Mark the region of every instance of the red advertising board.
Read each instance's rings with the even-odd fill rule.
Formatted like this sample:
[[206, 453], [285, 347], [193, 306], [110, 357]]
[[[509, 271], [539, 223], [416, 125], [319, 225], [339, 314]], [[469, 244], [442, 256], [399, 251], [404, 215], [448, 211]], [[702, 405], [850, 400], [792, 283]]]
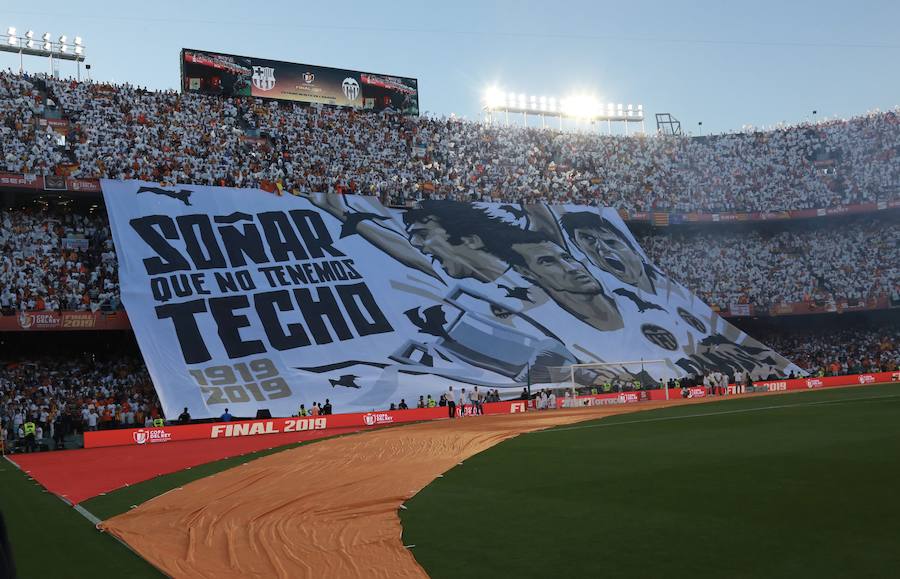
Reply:
[[600, 406], [609, 405], [634, 403], [648, 400], [650, 399], [648, 391], [631, 391], [619, 393], [610, 393], [583, 395], [576, 396], [572, 398], [566, 397], [557, 397], [557, 407], [561, 408], [566, 407]]
[[19, 189], [61, 191], [68, 191], [97, 193], [101, 192], [99, 179], [85, 179], [62, 176], [51, 176], [47, 177], [31, 174], [0, 173], [0, 189], [4, 188]]
[[[131, 445], [139, 446], [189, 440], [225, 438], [346, 428], [351, 427], [376, 427], [410, 422], [434, 420], [448, 417], [447, 407], [428, 408], [390, 411], [379, 411], [321, 416], [295, 417], [168, 426], [109, 430], [86, 432], [84, 438], [85, 448]], [[526, 402], [514, 400], [484, 404], [484, 414], [516, 413], [525, 412]], [[467, 407], [467, 414], [472, 414], [472, 407]]]
[[5, 316], [0, 316], [0, 331], [62, 331], [85, 330], [127, 330], [131, 329], [127, 314], [123, 311], [110, 313], [83, 311], [65, 311], [61, 312], [51, 311], [22, 311], [15, 315]]
[[[813, 389], [840, 386], [859, 385], [892, 382], [900, 382], [900, 372], [881, 372], [877, 373], [866, 373], [853, 375], [839, 376], [810, 377], [797, 379], [759, 382], [753, 384], [754, 389], [758, 390], [763, 389], [770, 392]], [[731, 384], [729, 388], [729, 393], [735, 393], [735, 385]]]

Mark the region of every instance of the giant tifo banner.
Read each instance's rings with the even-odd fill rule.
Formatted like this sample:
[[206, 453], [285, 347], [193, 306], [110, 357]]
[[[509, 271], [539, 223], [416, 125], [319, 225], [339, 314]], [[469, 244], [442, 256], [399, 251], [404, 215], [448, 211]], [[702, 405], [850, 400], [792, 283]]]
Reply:
[[568, 382], [571, 364], [663, 360], [650, 366], [617, 365], [575, 371], [576, 382], [587, 386], [615, 378], [654, 384], [658, 379], [714, 371], [750, 371], [756, 380], [802, 370], [734, 327], [649, 262], [616, 211], [597, 207], [431, 202], [404, 211], [384, 208], [375, 198], [337, 195], [277, 196], [262, 191], [200, 186], [168, 186], [136, 181], [101, 182], [116, 246], [124, 304], [167, 417], [177, 416], [187, 406], [194, 417], [219, 416], [227, 406], [234, 415], [254, 415], [260, 407], [284, 417], [327, 398], [346, 412], [382, 409], [404, 397], [409, 405], [421, 394], [439, 395], [450, 387], [518, 393], [524, 383]]
[[181, 51], [181, 67], [183, 92], [225, 96], [246, 96], [378, 110], [390, 108], [405, 114], [419, 115], [417, 79], [356, 71], [188, 49]]

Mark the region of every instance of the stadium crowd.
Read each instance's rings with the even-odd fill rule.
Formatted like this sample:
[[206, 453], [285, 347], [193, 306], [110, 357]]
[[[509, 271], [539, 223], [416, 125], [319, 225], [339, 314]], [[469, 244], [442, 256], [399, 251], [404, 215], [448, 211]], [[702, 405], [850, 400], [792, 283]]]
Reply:
[[78, 310], [117, 309], [120, 304], [116, 256], [106, 217], [72, 212], [16, 211], [12, 212], [0, 212], [0, 311], [9, 314], [17, 310]]
[[[767, 131], [752, 131], [699, 138], [634, 136], [628, 137], [499, 126], [453, 118], [407, 117], [389, 112], [372, 114], [334, 108], [243, 98], [213, 98], [167, 91], [151, 91], [128, 85], [101, 84], [0, 73], [0, 169], [15, 173], [60, 174], [89, 178], [100, 177], [305, 191], [350, 192], [374, 195], [396, 205], [426, 198], [520, 202], [539, 200], [607, 205], [630, 211], [665, 209], [684, 212], [767, 211], [815, 208], [900, 198], [900, 160], [896, 145], [900, 140], [900, 120], [894, 111]], [[52, 128], [31, 121], [50, 114], [68, 122], [64, 144]]]
[[900, 329], [896, 325], [877, 328], [832, 330], [827, 332], [780, 332], [758, 337], [773, 349], [783, 354], [802, 368], [814, 375], [840, 375], [881, 371], [894, 371], [900, 369]]
[[843, 300], [858, 302], [895, 293], [900, 289], [900, 224], [895, 220], [860, 219], [842, 223], [840, 227], [796, 228], [766, 232], [756, 229], [723, 229], [649, 235], [638, 240], [652, 262], [687, 287], [705, 302], [727, 311], [731, 303], [751, 304], [756, 308], [767, 308], [775, 304]]
[[27, 359], [0, 360], [0, 430], [4, 430], [8, 441], [23, 438], [22, 426], [31, 420], [39, 430], [37, 438], [60, 440], [71, 433], [110, 428], [143, 426], [151, 424], [153, 419], [161, 417], [160, 405], [142, 360], [137, 357], [115, 357], [104, 359], [86, 355], [80, 357], [47, 355]]

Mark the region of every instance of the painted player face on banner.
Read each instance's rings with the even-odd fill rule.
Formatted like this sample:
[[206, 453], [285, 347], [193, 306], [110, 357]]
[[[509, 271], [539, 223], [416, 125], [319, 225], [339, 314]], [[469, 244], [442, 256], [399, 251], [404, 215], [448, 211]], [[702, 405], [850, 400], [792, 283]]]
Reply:
[[599, 330], [610, 331], [623, 328], [623, 320], [614, 301], [606, 295], [600, 282], [589, 273], [586, 267], [556, 243], [549, 241], [512, 243], [510, 250], [519, 256], [512, 265], [518, 273], [545, 291], [555, 303], [586, 323]]
[[582, 212], [566, 213], [562, 218], [562, 223], [573, 243], [582, 251], [592, 264], [609, 273], [625, 284], [635, 286], [644, 291], [655, 293], [655, 287], [648, 273], [648, 266], [643, 257], [632, 245], [625, 235], [609, 222], [594, 213]]
[[411, 245], [440, 264], [447, 274], [456, 279], [472, 278], [484, 282], [491, 282], [501, 276], [508, 266], [496, 257], [486, 251], [482, 237], [494, 223], [483, 211], [468, 206], [464, 209], [445, 205], [407, 212], [404, 216]]
[[456, 244], [451, 243], [449, 234], [435, 218], [415, 224], [408, 229], [410, 242], [413, 246], [439, 263], [446, 273], [453, 278], [462, 279], [473, 277], [477, 278], [482, 277], [481, 266], [487, 265], [489, 256], [480, 250], [481, 242], [476, 236], [471, 236]]
[[570, 254], [554, 243], [549, 242], [516, 244], [511, 248], [522, 256], [526, 264], [518, 268], [524, 277], [533, 279], [537, 285], [550, 291], [578, 294], [596, 295], [603, 292], [600, 283], [590, 275], [585, 266], [578, 261]]

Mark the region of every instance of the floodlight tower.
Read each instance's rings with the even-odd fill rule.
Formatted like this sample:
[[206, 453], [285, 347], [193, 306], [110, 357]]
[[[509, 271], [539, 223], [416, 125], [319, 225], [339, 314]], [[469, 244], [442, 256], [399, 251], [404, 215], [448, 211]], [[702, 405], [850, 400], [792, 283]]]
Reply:
[[526, 126], [528, 121], [528, 115], [538, 116], [541, 120], [541, 126], [546, 128], [548, 119], [556, 119], [561, 130], [563, 118], [575, 120], [576, 123], [584, 121], [592, 124], [606, 121], [607, 130], [610, 135], [613, 123], [622, 123], [626, 136], [629, 131], [629, 124], [640, 123], [642, 134], [644, 130], [644, 114], [642, 105], [607, 103], [605, 107], [595, 96], [588, 94], [574, 94], [564, 98], [518, 94], [513, 92], [507, 92], [495, 85], [485, 90], [482, 101], [482, 111], [487, 115], [488, 123], [493, 124], [496, 114], [502, 113], [505, 124], [509, 124], [509, 113], [521, 113]]
[[77, 77], [80, 81], [81, 64], [85, 59], [85, 47], [81, 36], [74, 36], [73, 41], [69, 43], [69, 38], [65, 35], [59, 36], [57, 40], [53, 42], [51, 33], [45, 32], [40, 38], [36, 38], [33, 30], [29, 30], [23, 34], [17, 34], [16, 27], [8, 27], [5, 35], [0, 35], [0, 51], [16, 53], [20, 56], [20, 73], [24, 71], [24, 55], [47, 57], [49, 61], [51, 74], [53, 74], [54, 59], [59, 60], [66, 60], [75, 62], [77, 67]]

